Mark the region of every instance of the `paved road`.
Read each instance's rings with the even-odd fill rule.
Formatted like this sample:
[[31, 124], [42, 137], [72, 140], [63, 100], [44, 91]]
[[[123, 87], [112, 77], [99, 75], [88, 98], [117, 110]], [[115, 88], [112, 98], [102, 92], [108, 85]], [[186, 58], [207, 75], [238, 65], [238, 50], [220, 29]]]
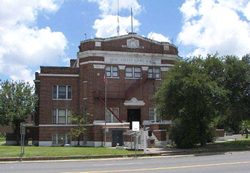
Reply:
[[0, 162], [0, 173], [109, 173], [113, 172], [120, 173], [127, 173], [125, 172], [134, 173], [145, 173], [149, 172], [160, 173], [209, 173], [213, 172], [224, 173], [250, 173], [250, 151], [246, 152], [238, 152], [209, 155], [203, 155], [195, 156], [191, 155], [185, 156], [159, 157], [141, 158], [113, 159], [99, 160], [57, 161], [35, 162], [18, 162], [6, 163]]

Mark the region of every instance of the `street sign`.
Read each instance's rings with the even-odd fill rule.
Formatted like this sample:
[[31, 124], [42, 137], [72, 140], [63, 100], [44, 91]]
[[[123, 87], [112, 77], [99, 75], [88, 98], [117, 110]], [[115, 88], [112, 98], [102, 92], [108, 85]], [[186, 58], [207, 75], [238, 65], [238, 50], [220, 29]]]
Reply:
[[21, 135], [25, 135], [25, 126], [22, 126], [21, 124], [20, 129], [20, 133]]
[[139, 131], [140, 129], [140, 125], [139, 121], [132, 121], [132, 131]]

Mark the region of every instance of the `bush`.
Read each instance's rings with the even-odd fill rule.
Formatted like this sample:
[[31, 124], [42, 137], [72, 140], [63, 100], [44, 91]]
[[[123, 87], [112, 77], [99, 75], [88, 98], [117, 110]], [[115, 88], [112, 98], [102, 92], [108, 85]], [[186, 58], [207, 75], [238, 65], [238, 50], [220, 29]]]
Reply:
[[195, 137], [198, 136], [193, 134], [195, 134], [195, 130], [189, 125], [181, 120], [176, 120], [175, 119], [174, 124], [170, 131], [170, 137], [175, 143], [177, 148], [193, 148], [195, 144], [199, 143], [198, 142], [198, 139]]
[[214, 138], [214, 128], [206, 128], [205, 134], [201, 135], [200, 132], [199, 126], [195, 122], [186, 120], [176, 119], [170, 131], [170, 139], [173, 140], [176, 145], [177, 148], [192, 148], [196, 146], [198, 144], [203, 145], [207, 143], [205, 142], [212, 142]]

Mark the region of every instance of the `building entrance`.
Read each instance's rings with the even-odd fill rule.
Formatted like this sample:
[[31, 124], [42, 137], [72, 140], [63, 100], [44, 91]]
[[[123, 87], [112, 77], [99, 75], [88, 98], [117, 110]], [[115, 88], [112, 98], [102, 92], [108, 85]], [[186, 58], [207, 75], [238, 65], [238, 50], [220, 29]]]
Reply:
[[127, 112], [127, 120], [130, 124], [130, 129], [132, 129], [132, 121], [137, 121], [141, 122], [141, 110], [139, 109], [128, 109]]
[[121, 130], [112, 130], [112, 147], [121, 146], [123, 145], [123, 131]]

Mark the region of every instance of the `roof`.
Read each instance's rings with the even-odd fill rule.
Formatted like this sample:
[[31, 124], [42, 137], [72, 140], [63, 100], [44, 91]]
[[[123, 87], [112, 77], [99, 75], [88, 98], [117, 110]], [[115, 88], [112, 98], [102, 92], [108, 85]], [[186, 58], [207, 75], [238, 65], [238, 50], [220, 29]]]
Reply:
[[131, 32], [125, 35], [116, 36], [104, 38], [99, 38], [87, 39], [80, 42], [83, 43], [95, 41], [100, 41], [104, 42], [107, 41], [111, 41], [123, 39], [130, 38], [136, 38], [150, 42], [161, 45], [170, 45], [176, 48], [177, 48], [174, 44], [167, 42], [160, 42], [146, 37], [139, 35], [136, 33], [131, 33]]

